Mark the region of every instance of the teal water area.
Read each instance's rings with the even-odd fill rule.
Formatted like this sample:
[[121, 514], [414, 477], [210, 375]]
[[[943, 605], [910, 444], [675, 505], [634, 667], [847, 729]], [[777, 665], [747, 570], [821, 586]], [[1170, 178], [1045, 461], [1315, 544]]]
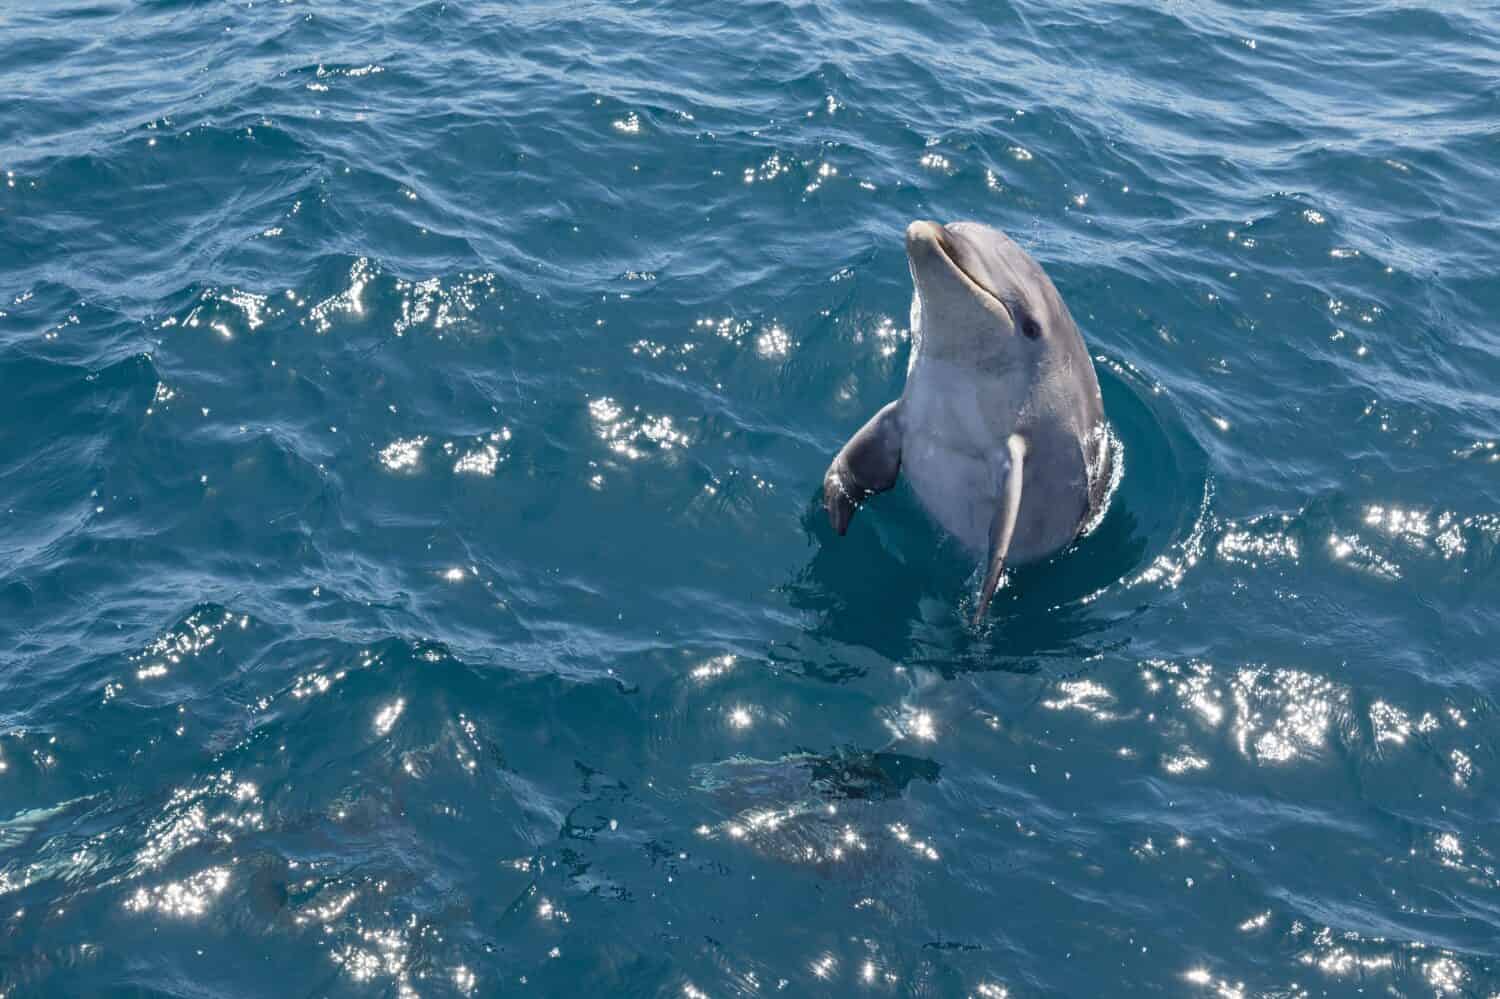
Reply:
[[[1500, 403], [1500, 15], [1486, 5], [1081, 3], [376, 3], [19, 2], [0, 14], [0, 995], [25, 996], [881, 995], [1488, 996], [1500, 991]], [[901, 388], [909, 346], [904, 225], [919, 216], [1003, 227], [1049, 270], [1094, 354], [1125, 471], [1106, 517], [1073, 551], [1011, 571], [983, 628], [970, 628], [976, 569], [902, 488], [873, 500], [839, 539], [816, 506], [823, 469], [849, 434]]]

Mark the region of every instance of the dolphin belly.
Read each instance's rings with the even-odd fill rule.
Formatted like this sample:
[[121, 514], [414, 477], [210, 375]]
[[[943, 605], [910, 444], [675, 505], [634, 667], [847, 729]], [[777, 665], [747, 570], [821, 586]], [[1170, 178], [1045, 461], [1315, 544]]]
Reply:
[[942, 438], [919, 432], [908, 432], [905, 444], [905, 474], [922, 505], [943, 529], [960, 541], [971, 554], [982, 556], [988, 548], [990, 528], [999, 499], [992, 462], [969, 449], [956, 448]]

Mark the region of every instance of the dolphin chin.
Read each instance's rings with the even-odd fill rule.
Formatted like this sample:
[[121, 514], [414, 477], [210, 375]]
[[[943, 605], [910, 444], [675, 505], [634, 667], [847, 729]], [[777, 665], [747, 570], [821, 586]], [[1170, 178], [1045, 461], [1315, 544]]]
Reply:
[[906, 384], [899, 399], [884, 406], [842, 449], [824, 476], [825, 505], [834, 528], [843, 535], [857, 509], [871, 495], [889, 489], [902, 474], [933, 518], [967, 547], [986, 556], [984, 581], [976, 606], [976, 622], [984, 614], [1008, 564], [1046, 557], [1071, 543], [1098, 514], [1108, 494], [1096, 480], [1109, 475], [1108, 462], [1096, 460], [1106, 427], [1100, 392], [1092, 361], [1077, 327], [1052, 282], [1030, 256], [1002, 232], [976, 222], [937, 223], [920, 219], [907, 226], [905, 240], [913, 280], [912, 345]]

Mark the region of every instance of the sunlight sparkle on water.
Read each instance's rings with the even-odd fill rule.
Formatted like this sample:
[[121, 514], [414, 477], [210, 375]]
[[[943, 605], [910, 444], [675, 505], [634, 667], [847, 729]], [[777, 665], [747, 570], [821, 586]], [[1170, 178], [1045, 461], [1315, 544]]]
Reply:
[[1467, 976], [1463, 967], [1447, 956], [1436, 959], [1427, 965], [1426, 974], [1428, 981], [1434, 989], [1437, 996], [1442, 996], [1461, 993]]
[[454, 474], [468, 474], [480, 476], [492, 476], [500, 461], [499, 450], [492, 444], [487, 444], [465, 454], [455, 461], [453, 468]]
[[366, 287], [376, 274], [375, 268], [367, 258], [361, 257], [355, 261], [350, 270], [348, 288], [319, 302], [313, 306], [304, 322], [311, 321], [317, 333], [327, 333], [333, 327], [333, 317], [338, 314], [358, 316], [364, 313], [363, 295]]
[[405, 698], [398, 698], [382, 708], [374, 717], [373, 726], [377, 734], [382, 737], [388, 734], [394, 726], [405, 708]]
[[223, 893], [230, 880], [229, 867], [219, 866], [203, 870], [186, 879], [148, 888], [139, 888], [125, 903], [127, 910], [138, 913], [152, 911], [179, 918], [202, 915], [208, 908], [214, 898]]
[[1412, 724], [1406, 712], [1383, 701], [1376, 701], [1371, 707], [1369, 713], [1371, 725], [1374, 732], [1377, 745], [1383, 743], [1392, 743], [1398, 746], [1404, 745], [1412, 730]]
[[937, 724], [932, 712], [907, 705], [902, 707], [899, 714], [894, 718], [887, 718], [885, 722], [887, 728], [897, 738], [908, 738], [926, 742], [936, 741], [937, 735]]
[[778, 359], [786, 357], [791, 350], [792, 342], [786, 330], [778, 325], [773, 325], [760, 333], [756, 341], [756, 352], [762, 359]]
[[1296, 669], [1244, 668], [1237, 673], [1233, 685], [1236, 719], [1234, 725], [1235, 740], [1242, 754], [1250, 755], [1252, 747], [1257, 760], [1277, 763], [1312, 754], [1321, 748], [1336, 716], [1341, 713], [1347, 700], [1347, 692], [1326, 679]]
[[642, 445], [651, 444], [662, 452], [689, 446], [689, 437], [684, 431], [679, 430], [670, 416], [628, 415], [620, 404], [610, 397], [597, 397], [588, 402], [589, 413], [595, 424], [597, 436], [604, 441], [612, 452], [633, 460], [644, 458], [648, 452], [642, 449]]
[[1078, 710], [1102, 721], [1114, 718], [1113, 714], [1104, 705], [1115, 700], [1114, 695], [1103, 685], [1093, 680], [1092, 679], [1062, 681], [1056, 684], [1061, 697], [1041, 701], [1043, 706], [1052, 710]]
[[410, 982], [410, 954], [408, 941], [399, 929], [391, 928], [380, 929], [362, 928], [357, 933], [358, 943], [351, 943], [333, 951], [330, 956], [335, 963], [340, 965], [357, 982], [369, 982], [382, 975], [393, 979], [399, 999], [414, 999], [417, 995]]
[[702, 681], [718, 677], [726, 674], [734, 668], [736, 657], [730, 653], [709, 660], [693, 668], [690, 675], [695, 679]]
[[1266, 910], [1243, 921], [1239, 926], [1240, 931], [1245, 932], [1250, 932], [1264, 928], [1269, 923], [1271, 916], [1270, 910]]
[[1453, 780], [1456, 785], [1462, 787], [1467, 785], [1473, 777], [1474, 766], [1469, 755], [1458, 749], [1453, 749], [1450, 755], [1450, 761], [1453, 773]]
[[393, 472], [404, 472], [416, 469], [420, 461], [422, 451], [429, 438], [420, 435], [408, 438], [395, 440], [379, 451], [379, 459], [386, 469]]
[[[1220, 538], [1215, 547], [1216, 554], [1225, 561], [1256, 568], [1265, 563], [1284, 560], [1296, 563], [1301, 556], [1297, 539], [1290, 534], [1274, 530], [1267, 533], [1258, 533], [1256, 524], [1252, 528], [1227, 530]], [[1284, 524], [1288, 518], [1281, 518]]]
[[1201, 756], [1190, 752], [1186, 752], [1174, 756], [1170, 756], [1163, 759], [1163, 767], [1168, 773], [1176, 775], [1208, 769], [1210, 765], [1208, 760]]

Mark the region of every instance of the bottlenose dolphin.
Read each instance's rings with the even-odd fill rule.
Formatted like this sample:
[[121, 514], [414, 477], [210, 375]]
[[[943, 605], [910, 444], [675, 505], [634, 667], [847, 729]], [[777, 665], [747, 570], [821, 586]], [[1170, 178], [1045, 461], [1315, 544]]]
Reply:
[[902, 471], [929, 514], [988, 566], [974, 616], [976, 624], [986, 612], [1007, 563], [1037, 560], [1071, 543], [1108, 500], [1112, 457], [1098, 380], [1080, 332], [1050, 279], [1033, 259], [1004, 233], [979, 223], [915, 221], [906, 230], [906, 246], [914, 287], [910, 318], [912, 345], [903, 395], [877, 412], [842, 448], [824, 476], [824, 504], [834, 529], [843, 536], [856, 509], [870, 495], [890, 489]]

